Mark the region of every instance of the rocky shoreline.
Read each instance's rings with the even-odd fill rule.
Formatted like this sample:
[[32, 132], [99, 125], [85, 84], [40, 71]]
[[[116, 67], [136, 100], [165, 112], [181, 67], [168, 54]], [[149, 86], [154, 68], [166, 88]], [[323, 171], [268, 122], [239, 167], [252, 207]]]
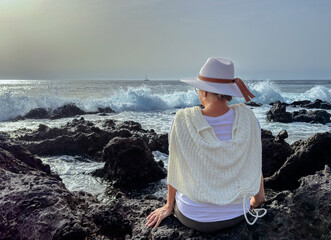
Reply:
[[[319, 133], [305, 140], [298, 141], [290, 145], [286, 142], [287, 132], [283, 131], [274, 137], [270, 131], [262, 130], [262, 157], [267, 201], [261, 206], [268, 210], [268, 214], [251, 227], [245, 222], [215, 234], [205, 234], [186, 228], [173, 216], [166, 218], [155, 232], [145, 226], [145, 219], [152, 210], [165, 204], [166, 198], [155, 195], [157, 190], [166, 188], [165, 184], [158, 180], [166, 178], [166, 170], [162, 162], [154, 160], [152, 152], [156, 150], [168, 154], [168, 138], [166, 134], [158, 134], [153, 130], [144, 130], [139, 123], [131, 121], [123, 122], [108, 120], [97, 123], [86, 120], [82, 116], [57, 129], [41, 124], [37, 130], [20, 131], [18, 135], [5, 133], [0, 133], [0, 228], [0, 239], [152, 239], [325, 239], [331, 239], [331, 187], [330, 182], [331, 172], [330, 168], [331, 160], [331, 132]], [[106, 203], [98, 201], [96, 197], [83, 191], [71, 192], [64, 185], [60, 177], [38, 159], [35, 154], [41, 156], [65, 154], [87, 156], [95, 161], [105, 161], [104, 169], [97, 170], [93, 173], [107, 180], [115, 190], [113, 199]]]
[[267, 120], [270, 121], [287, 123], [294, 122], [302, 122], [328, 124], [330, 121], [331, 114], [324, 110], [307, 111], [306, 109], [298, 110], [300, 111], [288, 112], [286, 111], [286, 107], [289, 105], [285, 103], [281, 103], [280, 101], [276, 101], [267, 113]]

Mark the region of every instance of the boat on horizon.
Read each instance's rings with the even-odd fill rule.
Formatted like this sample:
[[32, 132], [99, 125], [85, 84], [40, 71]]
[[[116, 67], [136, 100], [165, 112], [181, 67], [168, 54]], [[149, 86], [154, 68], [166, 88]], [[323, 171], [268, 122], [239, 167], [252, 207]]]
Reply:
[[150, 81], [150, 79], [148, 79], [148, 74], [146, 72], [146, 76], [144, 81]]

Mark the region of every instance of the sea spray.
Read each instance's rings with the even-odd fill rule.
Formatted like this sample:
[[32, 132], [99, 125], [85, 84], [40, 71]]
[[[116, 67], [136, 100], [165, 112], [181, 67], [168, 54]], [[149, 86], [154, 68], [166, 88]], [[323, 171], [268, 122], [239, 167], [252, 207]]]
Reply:
[[315, 86], [304, 93], [301, 93], [298, 97], [299, 100], [305, 100], [305, 99], [313, 101], [316, 99], [320, 99], [324, 101], [331, 101], [331, 89], [324, 86], [318, 85], [316, 86]]
[[264, 104], [267, 104], [278, 100], [279, 101], [284, 101], [284, 98], [280, 90], [276, 84], [274, 82], [270, 81], [262, 81], [252, 84], [248, 84], [252, 92], [255, 96], [256, 97], [252, 99], [252, 101]]
[[[168, 81], [166, 85], [153, 83], [154, 85], [143, 84], [135, 87], [128, 85], [124, 87], [115, 87], [109, 91], [109, 84], [105, 86], [104, 92], [97, 97], [84, 92], [82, 96], [75, 92], [72, 97], [63, 96], [57, 91], [65, 89], [60, 86], [46, 95], [44, 90], [38, 95], [31, 96], [20, 90], [15, 92], [14, 89], [7, 89], [1, 92], [0, 99], [0, 121], [7, 121], [19, 115], [24, 115], [34, 108], [43, 108], [53, 110], [68, 103], [74, 103], [84, 111], [96, 111], [100, 108], [110, 107], [117, 112], [130, 111], [156, 111], [173, 110], [180, 108], [188, 107], [200, 104], [198, 96], [190, 86], [180, 85], [176, 81], [172, 84]], [[267, 104], [278, 100], [284, 102], [290, 103], [297, 100], [309, 100], [313, 101], [317, 98], [326, 101], [331, 101], [331, 89], [323, 85], [316, 85], [310, 84], [311, 88], [306, 88], [305, 92], [297, 92], [288, 88], [287, 91], [281, 90], [279, 86], [283, 86], [276, 82], [272, 81], [246, 81], [250, 89], [256, 97], [251, 101]], [[233, 98], [232, 103], [244, 102], [244, 98]], [[67, 89], [65, 90], [73, 92], [83, 87], [76, 88], [73, 83], [72, 90]], [[43, 90], [47, 87], [43, 85]], [[103, 91], [99, 88], [98, 91]]]
[[23, 115], [27, 113], [34, 108], [43, 108], [53, 110], [58, 107], [63, 106], [67, 101], [63, 99], [53, 96], [41, 95], [37, 97], [19, 96], [13, 95], [10, 91], [0, 95], [0, 121], [4, 121], [12, 119], [19, 115]]

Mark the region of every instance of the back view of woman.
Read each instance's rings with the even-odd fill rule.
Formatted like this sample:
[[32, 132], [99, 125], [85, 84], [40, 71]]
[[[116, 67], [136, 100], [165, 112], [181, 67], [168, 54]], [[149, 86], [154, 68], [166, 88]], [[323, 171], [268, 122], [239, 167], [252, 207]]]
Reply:
[[[204, 110], [197, 106], [180, 110], [176, 114], [169, 136], [168, 194], [167, 199], [167, 204], [151, 213], [147, 218], [147, 226], [158, 226], [163, 219], [171, 214], [173, 210], [178, 219], [186, 226], [204, 232], [212, 232], [235, 225], [245, 219], [250, 224], [254, 224], [257, 219], [265, 215], [266, 209], [262, 213], [255, 208], [265, 201], [264, 196], [262, 168], [262, 154], [260, 126], [252, 110], [243, 104], [235, 104], [228, 106], [227, 102], [231, 100], [232, 96], [244, 97], [247, 102], [254, 96], [240, 79], [234, 77], [234, 69], [232, 61], [222, 58], [209, 58], [198, 74], [198, 78], [182, 81], [198, 88], [199, 98]], [[251, 223], [247, 217], [247, 212], [256, 218]]]

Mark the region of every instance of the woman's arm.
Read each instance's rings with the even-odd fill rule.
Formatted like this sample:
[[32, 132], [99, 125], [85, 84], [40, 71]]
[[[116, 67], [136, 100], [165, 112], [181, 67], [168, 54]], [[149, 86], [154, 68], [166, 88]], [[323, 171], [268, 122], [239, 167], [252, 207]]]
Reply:
[[265, 202], [264, 183], [263, 185], [263, 175], [262, 173], [261, 180], [260, 189], [258, 193], [253, 197], [251, 198], [250, 203], [250, 208], [251, 210], [259, 206], [263, 203]]
[[154, 225], [155, 224], [154, 228], [152, 229], [156, 229], [159, 225], [163, 219], [171, 215], [172, 211], [173, 211], [175, 199], [175, 195], [177, 190], [170, 185], [168, 184], [167, 202], [165, 206], [162, 207], [157, 209], [154, 211], [146, 218], [148, 221], [146, 224], [146, 226], [150, 227]]

